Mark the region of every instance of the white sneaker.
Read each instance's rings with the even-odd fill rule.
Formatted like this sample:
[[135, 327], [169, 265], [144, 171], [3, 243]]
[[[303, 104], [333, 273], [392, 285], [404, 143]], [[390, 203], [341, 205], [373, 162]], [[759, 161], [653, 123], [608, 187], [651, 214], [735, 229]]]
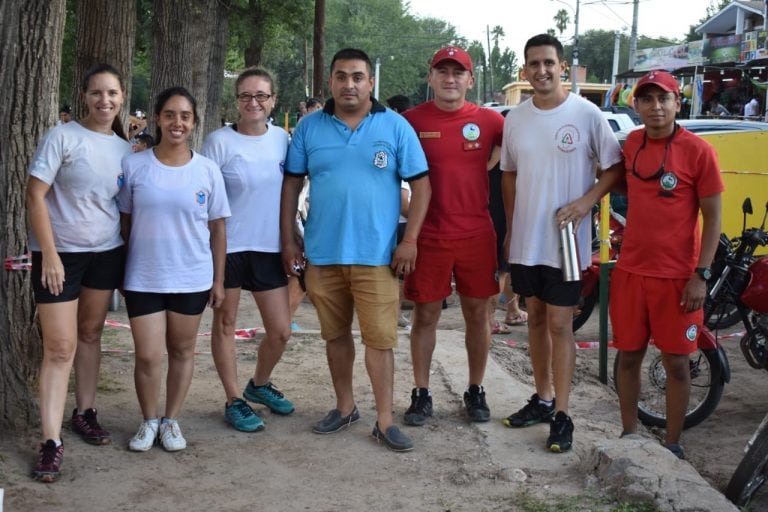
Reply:
[[130, 451], [145, 452], [150, 450], [157, 440], [159, 425], [159, 420], [156, 418], [142, 422], [137, 433], [129, 442], [128, 446]]
[[159, 433], [160, 441], [163, 447], [167, 451], [178, 451], [186, 448], [186, 441], [182, 434], [179, 426], [177, 420], [165, 420], [160, 424]]

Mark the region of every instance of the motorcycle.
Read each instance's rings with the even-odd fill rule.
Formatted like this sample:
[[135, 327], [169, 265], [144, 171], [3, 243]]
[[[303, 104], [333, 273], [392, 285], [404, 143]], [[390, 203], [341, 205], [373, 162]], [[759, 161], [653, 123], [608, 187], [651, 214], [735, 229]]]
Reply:
[[725, 492], [726, 497], [739, 507], [746, 506], [752, 497], [768, 478], [768, 415], [766, 415], [748, 442], [745, 450], [745, 454], [736, 469], [729, 482]]
[[[756, 258], [754, 254], [758, 247], [768, 245], [768, 234], [765, 230], [765, 224], [768, 213], [768, 202], [760, 228], [746, 228], [746, 216], [753, 213], [751, 202], [747, 197], [742, 206], [744, 220], [742, 236], [732, 240], [722, 235], [712, 268], [713, 274], [707, 285], [709, 302], [705, 304], [705, 325], [724, 312], [735, 309], [745, 329], [739, 345], [747, 361], [753, 368], [768, 370], [768, 258]], [[717, 338], [708, 328], [703, 327], [698, 339], [698, 350], [690, 355], [691, 394], [683, 428], [695, 426], [708, 417], [715, 409], [722, 395], [725, 384], [730, 381], [730, 368], [726, 354]], [[650, 426], [666, 427], [665, 403], [666, 375], [659, 352], [645, 359], [641, 373], [641, 394], [638, 406], [638, 417], [643, 424]], [[618, 353], [614, 362], [614, 382], [618, 368]]]

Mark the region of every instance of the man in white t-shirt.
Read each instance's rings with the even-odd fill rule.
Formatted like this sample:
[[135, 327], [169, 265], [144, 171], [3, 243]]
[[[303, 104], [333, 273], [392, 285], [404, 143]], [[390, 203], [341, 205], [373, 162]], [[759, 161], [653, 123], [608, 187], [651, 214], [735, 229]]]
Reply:
[[756, 96], [753, 95], [750, 101], [745, 104], [744, 109], [744, 118], [751, 118], [759, 116], [759, 111], [760, 109], [759, 102]]
[[[552, 36], [541, 34], [526, 42], [524, 70], [535, 95], [510, 111], [505, 120], [501, 160], [503, 194], [507, 219], [506, 249], [509, 255], [511, 281], [515, 292], [525, 297], [528, 315], [529, 348], [537, 392], [522, 409], [503, 420], [507, 427], [522, 427], [550, 421], [550, 434], [545, 446], [554, 453], [571, 449], [573, 424], [568, 414], [569, 393], [575, 365], [575, 348], [572, 327], [573, 308], [580, 298], [581, 281], [563, 282], [559, 231], [569, 222], [576, 224], [590, 212], [591, 208], [621, 177], [622, 163], [620, 147], [609, 126], [596, 106], [575, 94], [569, 94], [559, 82], [566, 65], [561, 43]], [[577, 242], [582, 268], [590, 261], [590, 222], [581, 222], [577, 229]], [[597, 169], [605, 170], [595, 184]]]

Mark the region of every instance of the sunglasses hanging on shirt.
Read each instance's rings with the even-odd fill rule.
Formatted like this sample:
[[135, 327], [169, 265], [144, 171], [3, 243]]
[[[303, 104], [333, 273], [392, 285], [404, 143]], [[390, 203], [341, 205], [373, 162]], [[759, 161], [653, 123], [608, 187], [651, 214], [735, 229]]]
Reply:
[[660, 166], [656, 172], [648, 176], [644, 176], [637, 172], [637, 162], [639, 154], [646, 147], [647, 141], [647, 131], [643, 135], [643, 140], [634, 157], [632, 168], [632, 175], [642, 181], [659, 180], [660, 189], [658, 195], [665, 197], [673, 197], [672, 189], [676, 188], [678, 180], [674, 172], [666, 170], [665, 166], [669, 148], [678, 131], [678, 124], [675, 122], [672, 134], [668, 138], [665, 144], [662, 160]]

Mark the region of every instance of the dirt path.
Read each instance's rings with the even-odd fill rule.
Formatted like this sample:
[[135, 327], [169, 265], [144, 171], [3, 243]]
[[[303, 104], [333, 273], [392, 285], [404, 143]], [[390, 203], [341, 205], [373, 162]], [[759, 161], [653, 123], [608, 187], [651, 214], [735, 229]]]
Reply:
[[[296, 413], [282, 418], [264, 411], [267, 430], [254, 434], [238, 433], [223, 423], [223, 394], [210, 356], [209, 337], [200, 337], [194, 380], [180, 421], [190, 446], [183, 452], [169, 455], [157, 447], [145, 454], [130, 453], [124, 448], [141, 420], [132, 381], [133, 358], [130, 331], [117, 327], [105, 330], [101, 388], [99, 396], [100, 419], [113, 432], [113, 446], [90, 447], [65, 430], [65, 472], [59, 484], [39, 485], [28, 478], [38, 433], [0, 440], [0, 487], [5, 488], [5, 510], [78, 510], [83, 503], [93, 510], [392, 510], [535, 510], [543, 501], [568, 510], [610, 510], [612, 506], [576, 467], [588, 440], [616, 436], [620, 430], [615, 395], [597, 381], [597, 350], [579, 350], [573, 413], [577, 431], [574, 452], [559, 457], [544, 452], [545, 426], [518, 431], [505, 430], [499, 420], [520, 406], [531, 392], [532, 379], [526, 358], [526, 327], [514, 328], [512, 335], [496, 336], [487, 385], [493, 421], [484, 425], [467, 424], [460, 411], [465, 375], [462, 333], [449, 330], [461, 328], [460, 309], [453, 305], [444, 312], [432, 379], [436, 416], [425, 428], [407, 429], [417, 445], [413, 452], [397, 455], [376, 444], [370, 435], [375, 416], [372, 397], [360, 350], [356, 367], [355, 391], [362, 417], [349, 431], [329, 436], [312, 435], [309, 427], [335, 403], [322, 342], [316, 332], [317, 322], [312, 307], [304, 304], [295, 319], [306, 331], [295, 334], [273, 377], [276, 384], [298, 405]], [[713, 418], [684, 435], [694, 464], [710, 468], [701, 474], [719, 484], [729, 476], [746, 436], [734, 434], [734, 416], [727, 408], [738, 388], [729, 385], [718, 413], [729, 419]], [[412, 379], [406, 332], [396, 353], [395, 413], [398, 423], [408, 403]], [[255, 364], [257, 340], [238, 341], [240, 377], [244, 384]], [[257, 327], [262, 324], [250, 299], [243, 299], [238, 327]], [[578, 338], [597, 340], [595, 317]], [[751, 403], [752, 412], [768, 409], [764, 392], [759, 403]], [[728, 429], [729, 435], [702, 433], [709, 426]], [[128, 323], [123, 309], [109, 316], [118, 323]], [[207, 312], [200, 331], [210, 330], [210, 317]], [[749, 380], [734, 369], [734, 383]], [[716, 452], [700, 438], [718, 441]], [[748, 375], [753, 379], [764, 376], [753, 370]], [[743, 412], [744, 403], [734, 407]]]

